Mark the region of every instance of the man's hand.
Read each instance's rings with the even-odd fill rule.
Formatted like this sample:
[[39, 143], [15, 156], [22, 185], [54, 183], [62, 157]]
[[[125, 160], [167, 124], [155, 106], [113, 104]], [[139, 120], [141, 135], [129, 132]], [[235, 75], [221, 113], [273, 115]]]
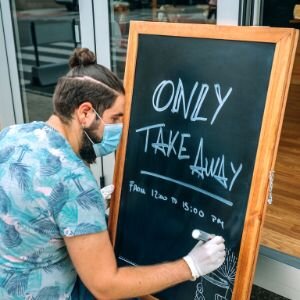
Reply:
[[225, 250], [224, 239], [220, 236], [216, 236], [207, 242], [203, 244], [203, 241], [198, 242], [194, 248], [190, 251], [188, 255], [183, 258], [188, 265], [191, 271], [194, 280], [201, 276], [205, 275], [215, 270], [220, 267], [223, 263], [225, 259]]
[[110, 199], [112, 192], [113, 194], [114, 189], [114, 185], [112, 184], [107, 186], [106, 186], [101, 189], [101, 192], [105, 200]]

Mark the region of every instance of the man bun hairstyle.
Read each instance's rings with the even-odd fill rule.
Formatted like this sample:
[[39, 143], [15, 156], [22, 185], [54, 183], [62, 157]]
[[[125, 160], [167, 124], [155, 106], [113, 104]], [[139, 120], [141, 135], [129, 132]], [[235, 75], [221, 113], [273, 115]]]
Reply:
[[112, 72], [108, 68], [96, 63], [96, 58], [94, 53], [87, 48], [77, 48], [74, 51], [69, 60], [70, 71], [63, 77], [59, 79], [54, 92], [53, 99], [53, 104], [54, 114], [58, 116], [63, 123], [69, 123], [75, 110], [84, 102], [89, 101], [96, 110], [101, 116], [105, 110], [111, 107], [119, 95], [125, 95], [125, 90], [122, 81]]
[[92, 65], [96, 63], [96, 58], [93, 52], [92, 52], [87, 48], [76, 48], [71, 56], [70, 55], [69, 62], [69, 66], [71, 69], [80, 66], [85, 66]]

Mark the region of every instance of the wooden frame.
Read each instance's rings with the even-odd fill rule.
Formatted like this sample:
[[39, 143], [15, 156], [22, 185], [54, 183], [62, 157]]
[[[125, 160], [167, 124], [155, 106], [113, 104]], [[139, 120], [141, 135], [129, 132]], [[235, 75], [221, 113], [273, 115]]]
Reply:
[[[116, 189], [111, 202], [111, 209], [109, 221], [109, 226], [112, 242], [115, 243], [124, 167], [128, 132], [130, 120], [131, 101], [133, 92], [139, 34], [148, 34], [164, 36], [189, 37], [211, 39], [218, 39], [255, 42], [275, 43], [275, 51], [261, 130], [253, 174], [240, 250], [232, 299], [249, 299], [252, 285], [259, 247], [261, 231], [266, 209], [269, 190], [269, 174], [274, 168], [281, 129], [292, 69], [298, 37], [298, 31], [293, 29], [258, 27], [242, 27], [207, 25], [139, 22], [131, 22], [125, 74], [126, 103], [124, 121], [124, 130], [120, 146], [117, 155], [114, 179]], [[253, 253], [252, 257], [247, 255]], [[151, 295], [149, 299], [154, 299]]]
[[297, 259], [300, 264], [300, 232], [296, 229], [300, 227], [299, 211], [300, 207], [300, 188], [299, 184], [300, 176], [300, 160], [298, 159], [300, 154], [300, 139], [298, 139], [300, 131], [300, 122], [299, 118], [300, 110], [300, 104], [299, 100], [300, 90], [300, 45], [298, 42], [291, 81], [282, 129], [275, 167], [276, 173], [273, 190], [273, 201], [272, 205], [268, 207], [264, 224], [261, 242], [262, 245], [273, 250], [278, 251], [283, 254], [278, 256], [278, 260], [290, 259], [296, 263], [295, 267], [297, 267]]

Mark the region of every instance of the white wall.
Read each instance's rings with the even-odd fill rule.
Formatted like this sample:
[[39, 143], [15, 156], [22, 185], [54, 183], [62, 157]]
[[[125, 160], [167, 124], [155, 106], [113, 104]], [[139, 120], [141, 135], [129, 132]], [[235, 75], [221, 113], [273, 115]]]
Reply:
[[258, 286], [262, 287], [277, 294], [293, 300], [300, 300], [300, 270], [264, 256], [260, 254], [258, 261], [254, 280], [254, 284]]
[[218, 0], [217, 13], [217, 24], [220, 25], [238, 25], [239, 7], [239, 0]]

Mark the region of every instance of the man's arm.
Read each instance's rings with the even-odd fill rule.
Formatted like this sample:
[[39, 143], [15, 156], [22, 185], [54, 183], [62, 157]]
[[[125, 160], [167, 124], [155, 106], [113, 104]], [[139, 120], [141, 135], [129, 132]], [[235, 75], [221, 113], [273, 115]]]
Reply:
[[95, 297], [101, 299], [116, 299], [134, 297], [150, 294], [165, 289], [169, 287], [188, 280], [192, 278], [192, 274], [186, 262], [182, 259], [174, 262], [142, 267], [128, 267], [118, 268], [108, 233], [109, 232], [105, 231], [100, 233], [84, 235], [73, 237], [64, 237], [67, 248], [73, 263], [82, 281]]

